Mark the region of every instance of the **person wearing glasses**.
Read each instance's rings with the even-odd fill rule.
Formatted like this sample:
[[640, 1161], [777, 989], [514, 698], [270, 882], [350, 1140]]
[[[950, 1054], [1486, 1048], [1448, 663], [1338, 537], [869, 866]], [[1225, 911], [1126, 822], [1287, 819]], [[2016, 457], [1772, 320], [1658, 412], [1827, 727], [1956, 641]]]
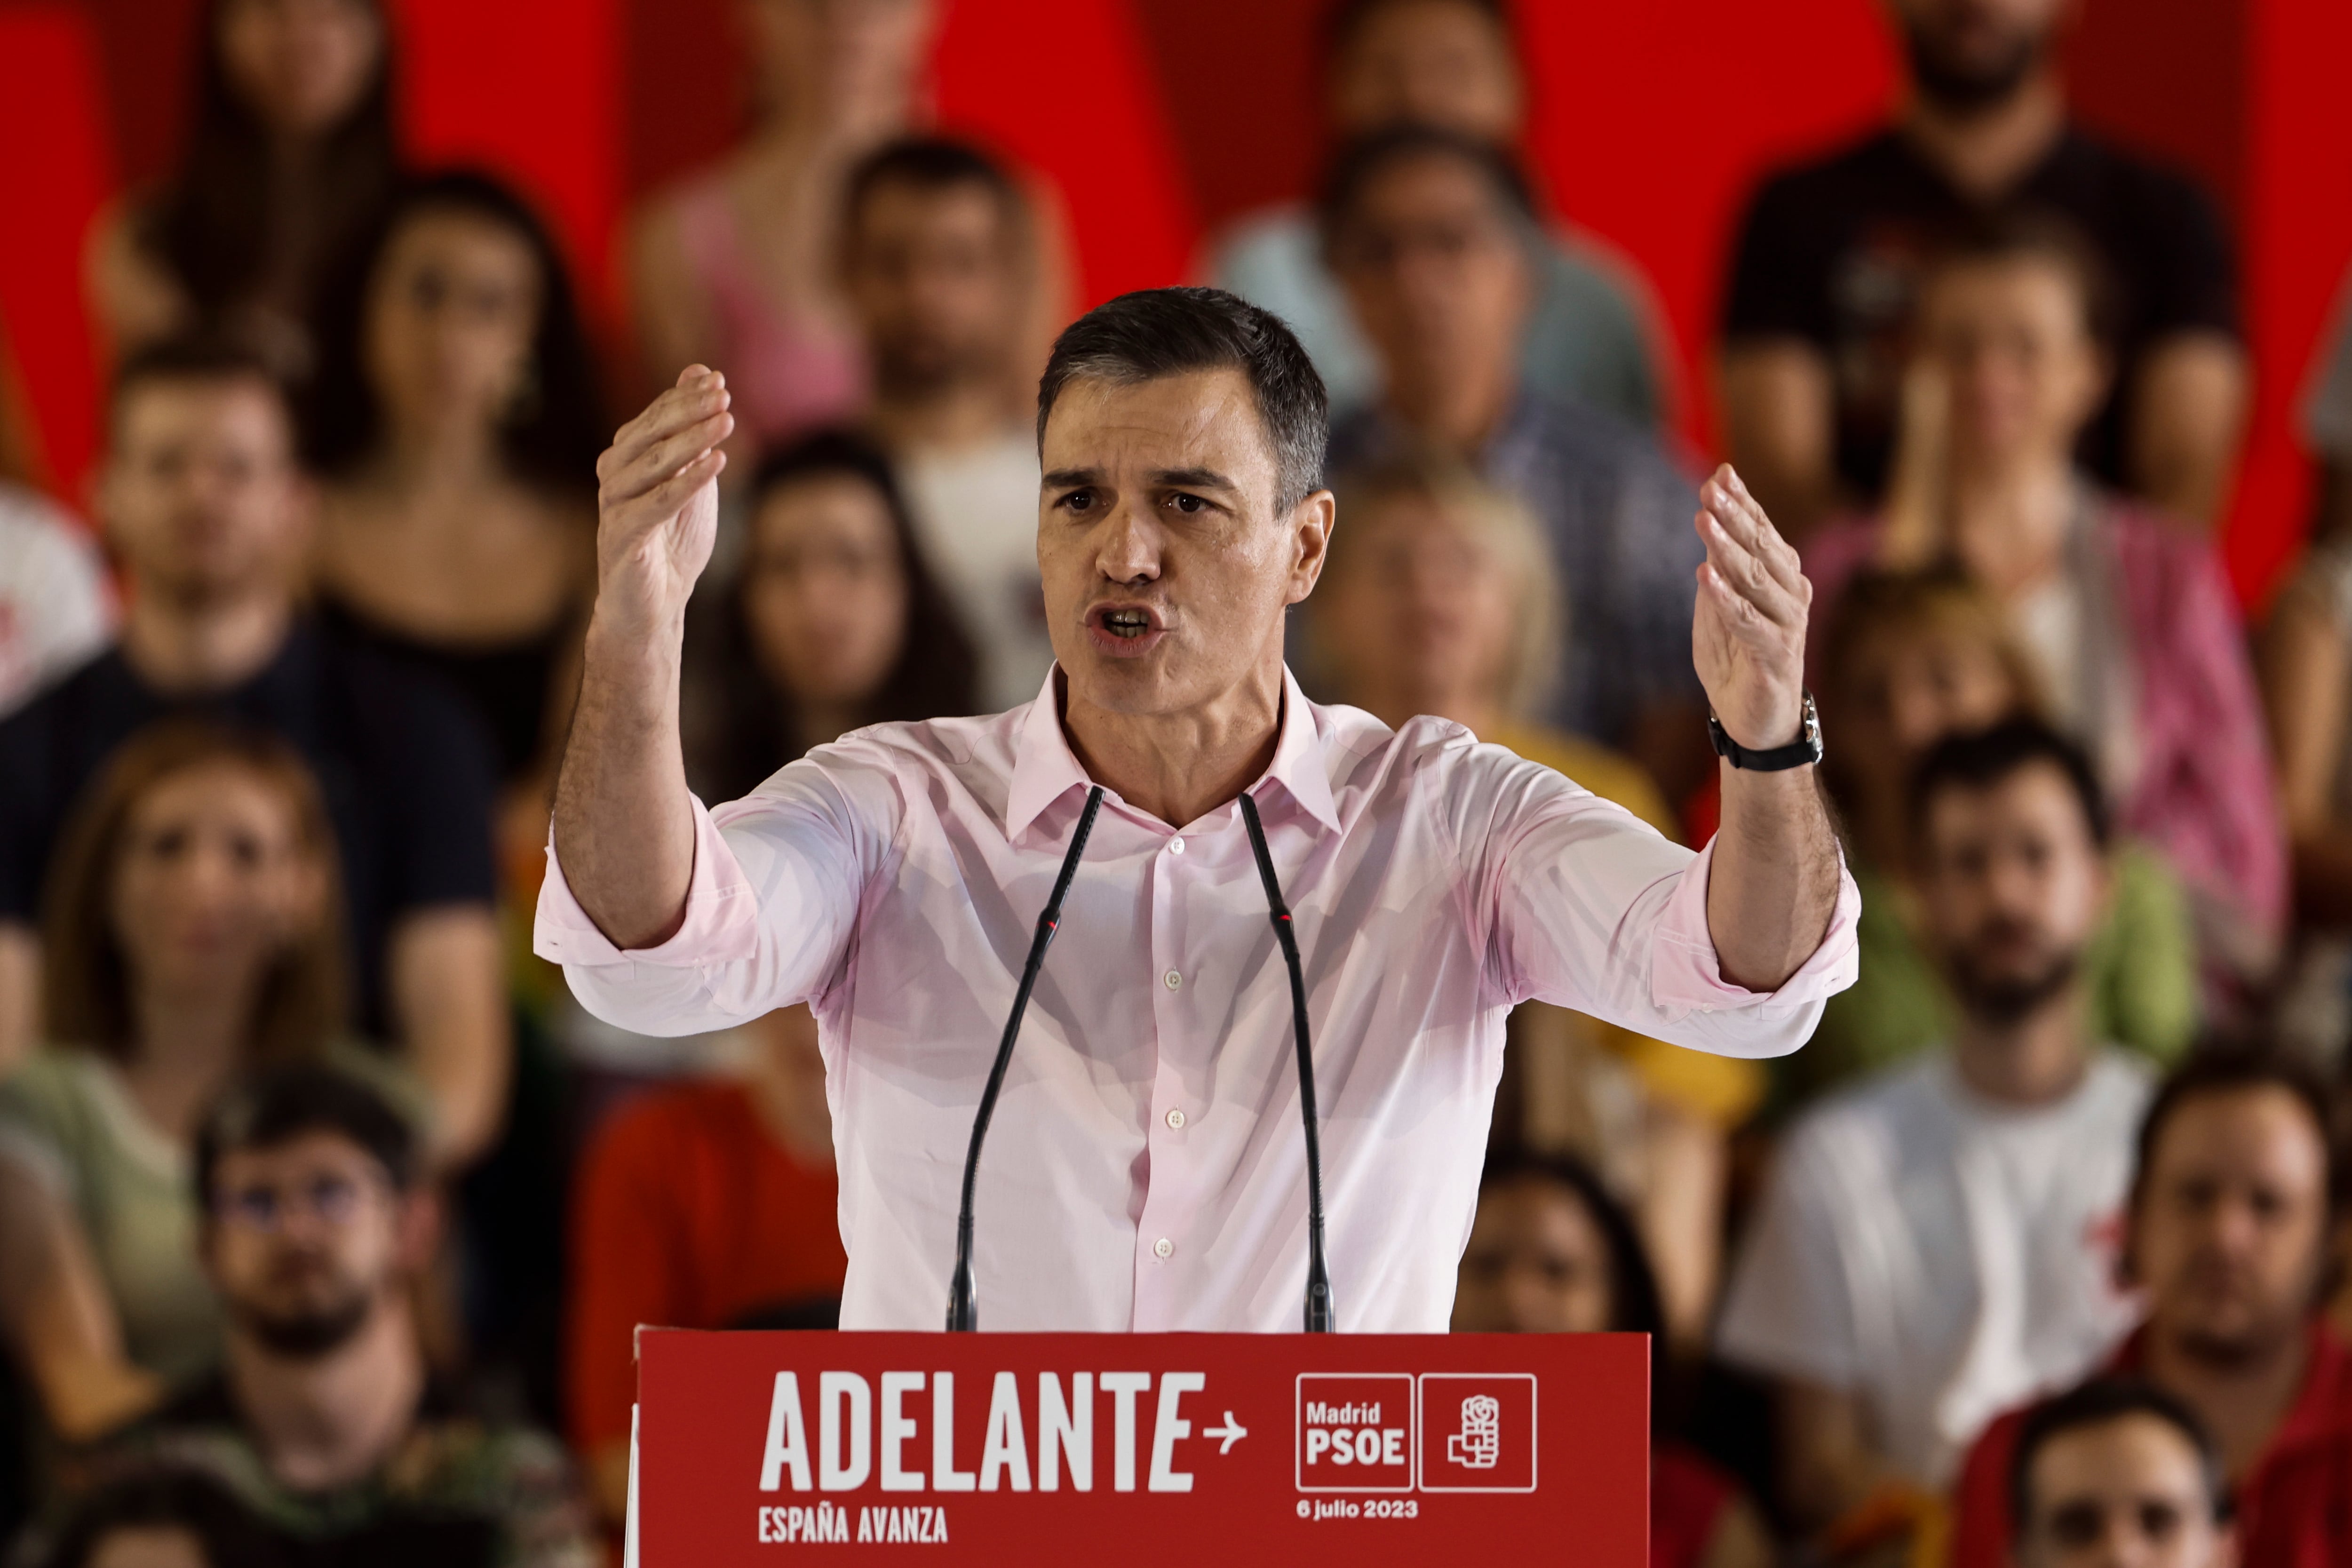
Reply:
[[181, 721], [134, 736], [97, 781], [57, 848], [42, 937], [47, 1041], [0, 1088], [0, 1323], [56, 1434], [88, 1438], [214, 1366], [219, 1354], [220, 1308], [198, 1265], [187, 1155], [203, 1110], [233, 1075], [252, 1063], [331, 1058], [383, 1082], [415, 1110], [422, 1094], [386, 1058], [352, 1043], [344, 1029], [343, 906], [331, 824], [314, 777], [288, 743], [265, 734]]
[[572, 1473], [562, 1448], [549, 1435], [478, 1415], [425, 1366], [411, 1287], [432, 1256], [438, 1217], [411, 1124], [362, 1079], [315, 1061], [260, 1069], [237, 1079], [212, 1107], [196, 1139], [193, 1180], [202, 1213], [199, 1255], [226, 1310], [222, 1368], [71, 1467], [61, 1489], [67, 1500], [140, 1469], [172, 1468], [210, 1476], [266, 1526], [305, 1545], [321, 1561], [431, 1563], [442, 1568], [583, 1568], [599, 1560]]
[[[1055, 664], [1030, 704], [991, 718], [877, 725], [818, 748], [715, 812], [688, 793], [678, 742], [677, 676], [686, 601], [712, 548], [730, 395], [722, 376], [694, 367], [622, 432], [601, 463], [600, 580], [534, 940], [592, 1013], [640, 1032], [688, 1033], [812, 1003], [828, 1076], [847, 1268], [843, 1328], [939, 1327], [948, 1300], [967, 1149], [1017, 989], [1031, 1001], [976, 1173], [973, 1301], [985, 1329], [1282, 1331], [1322, 1315], [1354, 1331], [1443, 1331], [1473, 1213], [1511, 1006], [1538, 998], [1673, 1043], [1746, 1058], [1796, 1049], [1831, 993], [1853, 982], [1857, 902], [1811, 772], [1821, 739], [1801, 684], [1808, 589], [1788, 548], [1727, 468], [1705, 489], [1693, 656], [1719, 721], [1724, 832], [1696, 854], [1560, 776], [1427, 716], [1393, 730], [1367, 712], [1309, 702], [1283, 664], [1285, 620], [1321, 573], [1337, 511], [1321, 475], [1328, 416], [1322, 383], [1280, 320], [1217, 289], [1168, 288], [1118, 297], [1064, 331], [1040, 385], [1039, 563]], [[1328, 1289], [1309, 1298], [1309, 1207], [1327, 1194]], [[1023, 956], [1052, 929], [1061, 933], [1030, 994]], [[1319, 1184], [1301, 1122], [1321, 1130]]]

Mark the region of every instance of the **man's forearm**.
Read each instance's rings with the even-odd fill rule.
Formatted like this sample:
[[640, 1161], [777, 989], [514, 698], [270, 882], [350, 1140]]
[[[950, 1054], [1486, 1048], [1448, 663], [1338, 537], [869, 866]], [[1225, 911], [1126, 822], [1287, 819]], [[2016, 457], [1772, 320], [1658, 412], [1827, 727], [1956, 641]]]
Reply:
[[1767, 773], [1723, 766], [1723, 770], [1721, 825], [1715, 844], [1707, 893], [1708, 925], [1724, 980], [1754, 992], [1769, 992], [1785, 984], [1818, 948], [1835, 914], [1841, 858], [1813, 766]]
[[554, 843], [566, 881], [575, 900], [608, 939], [623, 950], [656, 946], [676, 933], [683, 922], [694, 861], [694, 825], [679, 738], [678, 689], [683, 622], [675, 621], [651, 635], [636, 635], [608, 626], [600, 616], [589, 628], [580, 697], [559, 775], [553, 816]]

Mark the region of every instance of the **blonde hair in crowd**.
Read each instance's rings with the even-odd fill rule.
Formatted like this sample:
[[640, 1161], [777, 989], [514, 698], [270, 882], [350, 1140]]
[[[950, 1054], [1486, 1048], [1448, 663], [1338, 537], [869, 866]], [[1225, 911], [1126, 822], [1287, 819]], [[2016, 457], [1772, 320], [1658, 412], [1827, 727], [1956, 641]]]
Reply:
[[[1417, 449], [1353, 471], [1334, 481], [1339, 521], [1325, 577], [1335, 582], [1363, 566], [1365, 552], [1349, 548], [1350, 533], [1394, 502], [1423, 502], [1471, 537], [1514, 584], [1513, 635], [1503, 677], [1500, 706], [1516, 720], [1525, 720], [1541, 710], [1556, 678], [1566, 626], [1566, 608], [1548, 542], [1535, 516], [1518, 499], [1489, 482], [1456, 458]], [[1330, 673], [1339, 663], [1325, 634], [1309, 616], [1309, 654], [1319, 669]]]

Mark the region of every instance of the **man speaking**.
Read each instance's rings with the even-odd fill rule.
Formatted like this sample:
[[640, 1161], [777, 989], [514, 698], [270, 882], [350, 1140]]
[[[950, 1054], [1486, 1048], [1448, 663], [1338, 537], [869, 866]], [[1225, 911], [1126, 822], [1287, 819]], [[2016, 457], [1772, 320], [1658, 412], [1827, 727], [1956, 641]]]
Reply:
[[999, 716], [875, 727], [812, 752], [741, 800], [707, 812], [684, 782], [677, 695], [684, 610], [712, 545], [729, 396], [719, 375], [694, 366], [618, 435], [600, 463], [599, 584], [577, 712], [562, 767], [536, 942], [593, 1014], [644, 1033], [706, 1031], [807, 1001], [821, 1023], [848, 1258], [843, 1327], [936, 1328], [947, 1300], [966, 1145], [1033, 934], [1095, 786], [1103, 793], [1004, 1083], [979, 1172], [973, 1273], [981, 1320], [990, 1330], [1295, 1330], [1307, 1279], [1307, 1178], [1290, 984], [1241, 801], [1254, 805], [1303, 961], [1336, 1320], [1349, 1331], [1444, 1331], [1476, 1192], [1509, 1009], [1535, 997], [1706, 1051], [1758, 1058], [1793, 1050], [1855, 970], [1855, 894], [1815, 789], [1818, 735], [1801, 684], [1809, 590], [1795, 556], [1727, 468], [1706, 486], [1694, 652], [1726, 752], [1719, 835], [1696, 856], [1563, 778], [1433, 718], [1391, 731], [1364, 712], [1308, 703], [1283, 666], [1284, 612], [1312, 591], [1334, 534], [1322, 384], [1280, 321], [1217, 290], [1171, 288], [1115, 299], [1062, 333], [1040, 385], [1039, 567], [1056, 667], [1032, 704]]

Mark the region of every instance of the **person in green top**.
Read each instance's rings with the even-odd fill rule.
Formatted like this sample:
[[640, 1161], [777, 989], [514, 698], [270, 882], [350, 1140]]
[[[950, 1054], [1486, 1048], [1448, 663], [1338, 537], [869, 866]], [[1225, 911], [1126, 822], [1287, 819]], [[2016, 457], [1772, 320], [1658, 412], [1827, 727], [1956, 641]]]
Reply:
[[344, 1041], [343, 933], [332, 835], [318, 786], [291, 748], [264, 734], [183, 721], [134, 736], [116, 755], [69, 826], [54, 862], [43, 931], [45, 1044], [0, 1083], [0, 1324], [56, 1435], [72, 1441], [103, 1430], [210, 1370], [219, 1357], [220, 1307], [199, 1266], [188, 1148], [199, 1118], [226, 1082], [252, 1064], [331, 1057], [381, 1080], [404, 1102], [389, 1063]]
[[[2032, 666], [2014, 639], [2000, 606], [1956, 567], [1937, 566], [1916, 571], [1864, 573], [1843, 593], [1817, 652], [1816, 693], [1826, 732], [1835, 736], [1823, 769], [1843, 821], [1848, 862], [1863, 895], [1859, 981], [1830, 1001], [1816, 1034], [1803, 1050], [1776, 1061], [1769, 1113], [1782, 1117], [1826, 1090], [1949, 1037], [1958, 1012], [1919, 934], [1908, 869], [1907, 781], [1918, 758], [1943, 737], [2046, 709]], [[2091, 1032], [2165, 1063], [2183, 1054], [2200, 1023], [2194, 939], [2185, 894], [2160, 856], [2145, 846], [2125, 843], [2114, 847], [2109, 910], [2083, 962]]]

